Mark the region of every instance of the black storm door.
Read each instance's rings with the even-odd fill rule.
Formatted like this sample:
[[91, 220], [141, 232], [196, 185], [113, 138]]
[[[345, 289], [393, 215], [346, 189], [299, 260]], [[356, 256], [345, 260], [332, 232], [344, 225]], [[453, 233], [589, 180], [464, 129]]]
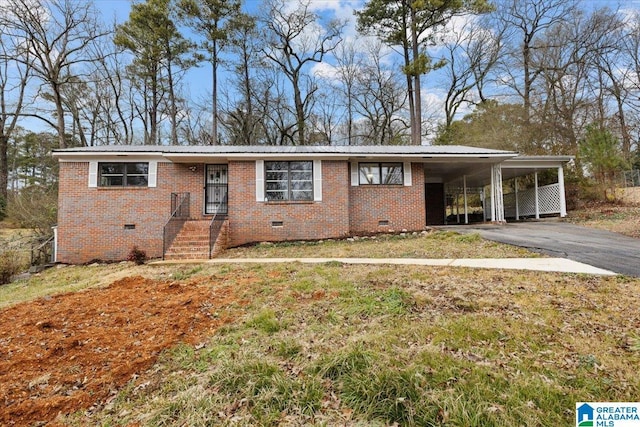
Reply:
[[228, 166], [225, 164], [210, 164], [206, 166], [205, 189], [205, 214], [228, 213], [227, 201], [228, 183]]

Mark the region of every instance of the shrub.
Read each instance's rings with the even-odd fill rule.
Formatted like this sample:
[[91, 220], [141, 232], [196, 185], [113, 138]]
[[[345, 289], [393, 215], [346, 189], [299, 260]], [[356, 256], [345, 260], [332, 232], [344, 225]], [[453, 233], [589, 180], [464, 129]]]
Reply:
[[20, 272], [24, 268], [24, 264], [21, 258], [17, 252], [9, 250], [0, 253], [0, 285], [10, 283], [11, 277]]
[[32, 185], [15, 192], [11, 192], [7, 201], [7, 217], [13, 222], [24, 228], [32, 229], [40, 236], [47, 236], [51, 235], [51, 227], [57, 223], [57, 186], [46, 186]]
[[136, 265], [140, 265], [144, 264], [147, 258], [146, 252], [140, 249], [136, 246], [133, 246], [133, 247], [129, 253], [127, 259], [129, 261], [135, 262]]

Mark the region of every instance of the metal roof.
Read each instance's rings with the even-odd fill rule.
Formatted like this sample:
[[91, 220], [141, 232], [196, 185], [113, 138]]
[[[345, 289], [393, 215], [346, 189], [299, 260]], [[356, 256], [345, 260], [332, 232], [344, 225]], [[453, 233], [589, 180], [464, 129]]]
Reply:
[[504, 179], [531, 173], [536, 171], [558, 167], [571, 160], [572, 156], [519, 156], [517, 152], [456, 145], [430, 145], [414, 146], [410, 145], [316, 146], [208, 146], [108, 145], [106, 146], [80, 147], [54, 150], [52, 155], [62, 161], [137, 161], [154, 160], [178, 163], [200, 163], [223, 162], [234, 160], [295, 160], [300, 159], [358, 161], [406, 161], [423, 163], [426, 179], [438, 179], [442, 182], [452, 183], [466, 176], [470, 185], [482, 185], [490, 181], [491, 165], [502, 163]]
[[106, 145], [104, 146], [81, 147], [53, 150], [54, 156], [59, 157], [75, 153], [79, 154], [112, 155], [117, 153], [128, 154], [170, 154], [187, 155], [191, 154], [200, 155], [218, 155], [222, 156], [238, 154], [253, 155], [269, 154], [290, 155], [345, 155], [349, 156], [374, 155], [399, 156], [427, 156], [431, 155], [442, 156], [484, 156], [513, 157], [517, 156], [518, 152], [454, 145], [432, 146], [389, 145], [343, 146], [230, 146], [224, 145], [212, 146], [208, 145], [194, 146], [122, 145]]

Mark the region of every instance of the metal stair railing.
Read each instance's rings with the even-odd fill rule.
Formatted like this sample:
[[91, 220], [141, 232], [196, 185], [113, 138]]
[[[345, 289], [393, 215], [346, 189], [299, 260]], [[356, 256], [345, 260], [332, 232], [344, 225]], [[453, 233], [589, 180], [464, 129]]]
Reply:
[[171, 215], [163, 229], [163, 259], [164, 259], [167, 251], [170, 247], [182, 228], [184, 224], [190, 217], [190, 195], [189, 191], [184, 193], [171, 193]]
[[211, 258], [215, 244], [219, 236], [222, 226], [227, 215], [226, 210], [228, 209], [218, 209], [221, 208], [226, 208], [228, 199], [228, 196], [225, 195], [223, 199], [218, 205], [216, 209], [216, 213], [214, 214], [210, 222], [209, 229], [209, 258]]

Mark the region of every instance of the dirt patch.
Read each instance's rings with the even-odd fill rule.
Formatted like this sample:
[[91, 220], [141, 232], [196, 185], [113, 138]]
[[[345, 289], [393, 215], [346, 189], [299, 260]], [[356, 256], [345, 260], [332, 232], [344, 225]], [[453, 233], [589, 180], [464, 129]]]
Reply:
[[148, 369], [156, 360], [161, 351], [179, 342], [194, 343], [211, 334], [212, 329], [232, 320], [230, 316], [219, 316], [218, 311], [236, 301], [233, 287], [205, 287], [194, 282], [185, 284], [134, 277], [118, 280], [106, 288], [55, 296], [17, 305], [0, 312], [0, 425], [28, 425], [50, 423], [60, 414], [68, 414], [87, 408], [111, 396], [136, 374]]

